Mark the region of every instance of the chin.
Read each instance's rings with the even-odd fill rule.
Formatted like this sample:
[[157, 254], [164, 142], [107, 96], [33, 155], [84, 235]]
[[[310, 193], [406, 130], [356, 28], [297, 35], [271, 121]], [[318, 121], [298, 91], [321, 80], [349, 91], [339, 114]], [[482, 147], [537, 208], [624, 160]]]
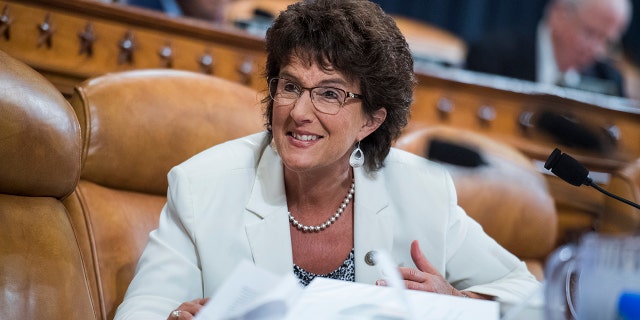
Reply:
[[298, 163], [291, 163], [283, 162], [286, 169], [295, 172], [304, 172], [309, 170], [313, 168], [312, 166]]

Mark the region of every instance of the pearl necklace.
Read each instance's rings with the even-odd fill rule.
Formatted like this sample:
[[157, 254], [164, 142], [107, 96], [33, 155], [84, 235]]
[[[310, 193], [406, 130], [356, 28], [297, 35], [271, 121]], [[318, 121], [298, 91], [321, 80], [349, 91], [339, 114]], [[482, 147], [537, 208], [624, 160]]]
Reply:
[[310, 226], [304, 225], [298, 222], [291, 214], [291, 212], [288, 212], [289, 220], [291, 224], [299, 230], [305, 232], [317, 232], [322, 231], [329, 227], [332, 223], [336, 222], [352, 199], [355, 191], [355, 183], [352, 179], [352, 183], [348, 193], [338, 209], [336, 211], [327, 221], [319, 225], [314, 226]]

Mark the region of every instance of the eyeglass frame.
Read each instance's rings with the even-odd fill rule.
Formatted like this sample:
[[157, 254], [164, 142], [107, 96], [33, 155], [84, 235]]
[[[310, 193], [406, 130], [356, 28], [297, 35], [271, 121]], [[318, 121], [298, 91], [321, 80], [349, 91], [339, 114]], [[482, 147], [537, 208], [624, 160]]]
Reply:
[[[293, 84], [300, 89], [300, 92], [294, 100], [289, 104], [293, 104], [297, 102], [299, 98], [303, 95], [304, 91], [309, 91], [310, 98], [315, 110], [324, 114], [333, 115], [337, 114], [344, 106], [349, 98], [359, 99], [361, 100], [363, 99], [363, 95], [347, 91], [343, 89], [329, 86], [305, 87], [294, 81], [286, 78], [275, 77], [270, 79], [269, 78], [268, 87], [269, 95], [274, 102], [276, 102], [277, 88], [280, 80], [285, 80]], [[336, 100], [340, 102], [340, 104], [335, 113], [332, 113], [321, 110], [317, 107], [313, 98], [313, 90], [320, 88], [338, 90], [345, 93], [344, 101]], [[276, 80], [274, 89], [272, 92], [272, 83]]]

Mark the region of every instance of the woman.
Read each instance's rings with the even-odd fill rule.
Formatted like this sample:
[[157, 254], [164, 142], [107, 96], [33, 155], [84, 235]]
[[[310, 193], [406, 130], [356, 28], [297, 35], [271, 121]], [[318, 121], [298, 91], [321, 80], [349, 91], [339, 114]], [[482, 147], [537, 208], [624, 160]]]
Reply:
[[381, 284], [376, 267], [369, 264], [367, 253], [383, 248], [400, 266], [407, 288], [475, 298], [503, 297], [522, 297], [538, 284], [522, 262], [502, 248], [457, 206], [454, 186], [446, 171], [425, 159], [391, 148], [392, 142], [406, 125], [415, 81], [411, 53], [405, 40], [392, 19], [373, 3], [365, 0], [316, 0], [293, 4], [278, 17], [268, 32], [266, 74], [270, 95], [265, 99], [267, 131], [213, 147], [172, 169], [169, 175], [168, 201], [161, 215], [159, 228], [152, 232], [124, 301], [118, 310], [117, 319], [139, 318], [144, 315], [168, 316], [172, 319], [190, 319], [243, 259], [277, 274], [293, 273], [305, 284], [316, 275], [371, 284]]

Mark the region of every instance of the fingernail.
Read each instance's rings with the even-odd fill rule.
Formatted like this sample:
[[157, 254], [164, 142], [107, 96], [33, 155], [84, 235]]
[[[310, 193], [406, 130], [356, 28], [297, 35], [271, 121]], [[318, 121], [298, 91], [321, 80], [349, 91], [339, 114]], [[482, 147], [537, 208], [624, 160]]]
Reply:
[[378, 286], [386, 286], [387, 284], [385, 280], [379, 279], [381, 280], [377, 280], [375, 284]]

